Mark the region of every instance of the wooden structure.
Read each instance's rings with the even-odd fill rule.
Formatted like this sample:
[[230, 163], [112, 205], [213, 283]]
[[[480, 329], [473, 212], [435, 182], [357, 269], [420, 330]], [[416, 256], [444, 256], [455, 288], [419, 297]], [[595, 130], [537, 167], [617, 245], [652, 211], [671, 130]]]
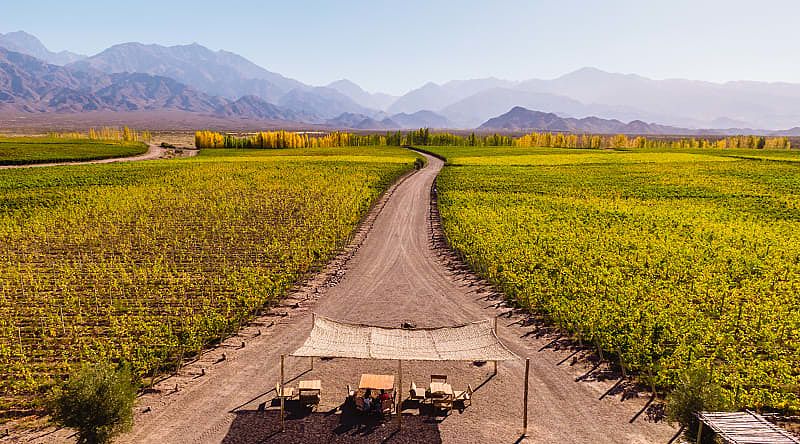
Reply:
[[[391, 360], [398, 360], [399, 387], [395, 391], [393, 376], [391, 388], [396, 397], [402, 390], [402, 361], [437, 361], [494, 362], [494, 374], [497, 374], [497, 362], [520, 359], [510, 350], [497, 337], [497, 320], [475, 322], [449, 327], [425, 328], [393, 328], [341, 322], [312, 314], [312, 330], [303, 345], [291, 355], [295, 357], [345, 358]], [[402, 415], [399, 407], [403, 400], [397, 400], [398, 423], [402, 427]], [[451, 387], [447, 396], [451, 407], [455, 395]], [[524, 401], [526, 406], [528, 392], [526, 388]], [[525, 387], [529, 386], [526, 373]], [[283, 358], [281, 364], [283, 374]]]
[[438, 410], [445, 410], [449, 413], [453, 406], [454, 397], [454, 393], [451, 385], [446, 382], [447, 378], [443, 375], [432, 375], [429, 388], [426, 394], [426, 398], [430, 399], [434, 408]]
[[360, 380], [358, 388], [364, 390], [368, 389], [375, 390], [383, 390], [387, 391], [394, 390], [394, 375], [384, 375], [362, 374]]
[[320, 403], [321, 387], [321, 380], [305, 380], [298, 383], [298, 397], [301, 404], [315, 408]]
[[[358, 389], [349, 393], [356, 405], [358, 410], [365, 411], [364, 404], [365, 396], [368, 390], [372, 394], [371, 401], [379, 404], [379, 408], [375, 409], [384, 415], [390, 415], [394, 412], [396, 407], [397, 393], [394, 382], [395, 378], [393, 375], [362, 374], [359, 382]], [[388, 393], [388, 399], [381, 399], [377, 394], [378, 391]]]
[[800, 444], [800, 439], [771, 423], [762, 416], [750, 411], [742, 412], [699, 412], [695, 414], [699, 421], [698, 438], [699, 443], [704, 425], [710, 427], [721, 439], [730, 444]]

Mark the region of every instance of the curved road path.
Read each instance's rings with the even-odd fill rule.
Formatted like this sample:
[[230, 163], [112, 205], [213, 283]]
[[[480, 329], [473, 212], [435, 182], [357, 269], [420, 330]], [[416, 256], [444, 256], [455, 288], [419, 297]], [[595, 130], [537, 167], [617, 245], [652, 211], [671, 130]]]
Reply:
[[[46, 163], [18, 165], [0, 165], [0, 170], [5, 169], [13, 169], [60, 166], [66, 166], [100, 164], [152, 160], [158, 159], [166, 157], [169, 150], [154, 144], [148, 144], [148, 151], [142, 154], [134, 156], [110, 158], [85, 161]], [[192, 150], [186, 149], [184, 157], [190, 157], [196, 155], [199, 150]]]
[[[132, 443], [225, 443], [249, 442], [236, 436], [234, 424], [240, 414], [254, 411], [274, 398], [281, 354], [289, 354], [299, 347], [310, 332], [312, 311], [339, 320], [394, 326], [408, 320], [420, 327], [450, 325], [491, 318], [509, 309], [496, 306], [491, 290], [457, 264], [436, 239], [440, 233], [430, 206], [431, 186], [444, 163], [428, 156], [428, 166], [395, 185], [372, 212], [348, 250], [269, 315], [263, 317], [174, 376], [156, 385], [154, 390], [138, 399], [134, 430], [121, 440]], [[549, 348], [553, 337], [538, 337], [534, 326], [523, 327], [515, 316], [499, 318], [499, 337], [517, 355], [531, 358], [528, 442], [557, 443], [668, 443], [677, 431], [663, 423], [648, 422], [642, 412], [648, 398], [644, 395], [623, 401], [620, 394], [606, 394], [616, 381], [596, 381], [582, 362], [572, 363], [572, 351]], [[498, 374], [492, 378], [491, 364], [478, 367], [470, 363], [408, 363], [403, 370], [404, 394], [412, 380], [425, 385], [431, 373], [448, 373], [455, 389], [477, 386], [472, 406], [460, 413], [456, 411], [439, 424], [439, 431], [445, 443], [516, 443], [521, 435], [524, 361], [500, 363]], [[396, 362], [339, 359], [316, 361], [311, 371], [309, 360], [286, 357], [287, 381], [310, 378], [323, 380], [321, 412], [334, 408], [344, 400], [346, 384], [356, 384], [360, 373], [397, 372]]]

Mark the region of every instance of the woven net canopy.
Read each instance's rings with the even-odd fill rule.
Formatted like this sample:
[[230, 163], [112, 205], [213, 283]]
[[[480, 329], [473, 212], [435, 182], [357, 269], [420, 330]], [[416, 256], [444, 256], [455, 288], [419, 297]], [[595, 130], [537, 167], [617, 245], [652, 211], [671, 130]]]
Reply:
[[301, 357], [332, 357], [366, 359], [433, 361], [502, 361], [518, 359], [516, 355], [506, 348], [497, 337], [489, 320], [451, 327], [413, 329], [380, 327], [339, 322], [316, 315], [313, 328], [307, 340], [292, 356]]

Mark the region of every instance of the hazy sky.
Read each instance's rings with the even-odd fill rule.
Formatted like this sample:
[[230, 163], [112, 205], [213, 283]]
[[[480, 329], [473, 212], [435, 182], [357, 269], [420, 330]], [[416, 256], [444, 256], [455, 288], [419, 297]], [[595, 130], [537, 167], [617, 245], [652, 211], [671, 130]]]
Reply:
[[717, 81], [741, 79], [800, 82], [800, 34], [796, 25], [800, 12], [799, 0], [453, 0], [339, 1], [151, 0], [125, 1], [47, 0], [0, 0], [0, 32], [24, 30], [37, 36], [52, 50], [70, 50], [92, 55], [113, 44], [130, 41], [171, 45], [196, 42], [213, 49], [224, 49], [239, 53], [268, 69], [318, 86], [340, 78], [349, 78], [368, 90], [401, 93], [431, 81], [494, 76], [507, 79], [551, 78], [587, 65], [614, 72], [635, 73], [654, 78], [686, 78]]

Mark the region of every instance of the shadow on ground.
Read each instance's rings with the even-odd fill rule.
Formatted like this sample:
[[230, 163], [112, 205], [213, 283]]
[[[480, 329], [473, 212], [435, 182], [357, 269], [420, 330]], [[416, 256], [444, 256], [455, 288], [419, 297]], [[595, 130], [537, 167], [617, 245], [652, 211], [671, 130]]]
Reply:
[[286, 407], [285, 430], [281, 432], [280, 413], [276, 410], [242, 410], [234, 412], [236, 416], [222, 444], [250, 444], [276, 442], [291, 444], [296, 443], [436, 443], [442, 443], [437, 422], [423, 416], [404, 415], [402, 430], [398, 430], [397, 416], [385, 419], [378, 416], [359, 414], [345, 407], [341, 413], [338, 409], [328, 412], [311, 412], [289, 402]]

